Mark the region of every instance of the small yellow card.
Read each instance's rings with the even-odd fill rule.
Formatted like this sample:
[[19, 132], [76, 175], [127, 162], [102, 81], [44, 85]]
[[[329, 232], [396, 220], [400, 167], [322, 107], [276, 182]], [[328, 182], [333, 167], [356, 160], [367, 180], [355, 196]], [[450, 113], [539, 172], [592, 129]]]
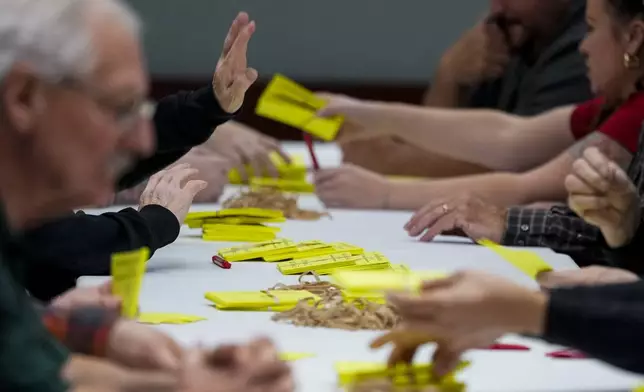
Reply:
[[256, 107], [256, 114], [300, 129], [315, 136], [327, 141], [334, 140], [343, 122], [343, 117], [323, 118], [317, 116], [317, 112], [325, 106], [326, 102], [318, 97], [310, 91], [285, 77], [277, 74], [266, 88], [260, 98]]
[[269, 240], [276, 238], [276, 234], [272, 233], [213, 233], [211, 234], [205, 233], [201, 236], [204, 241], [217, 242], [261, 242]]
[[338, 271], [348, 271], [346, 270], [355, 271], [378, 270], [384, 269], [389, 270], [390, 262], [381, 252], [368, 252], [361, 255], [357, 255], [352, 258], [353, 264], [340, 267], [333, 267], [316, 271], [320, 275], [332, 274]]
[[455, 377], [457, 373], [468, 367], [471, 363], [463, 361], [459, 364], [454, 372], [447, 375], [440, 380], [432, 380], [432, 364], [416, 364], [409, 366], [400, 365], [393, 368], [388, 368], [386, 364], [365, 362], [345, 362], [336, 362], [335, 367], [338, 377], [339, 385], [345, 386], [374, 379], [383, 378], [390, 378], [395, 385], [413, 384], [416, 385], [435, 385], [454, 384], [456, 381]]
[[277, 241], [261, 242], [254, 246], [250, 246], [227, 248], [219, 250], [219, 255], [223, 258], [230, 262], [241, 261], [250, 261], [260, 259], [264, 257], [285, 252], [285, 251], [294, 249], [296, 246], [295, 242], [287, 240], [275, 240]]
[[204, 233], [208, 233], [212, 232], [217, 233], [277, 233], [281, 231], [280, 227], [267, 226], [259, 224], [249, 225], [242, 225], [220, 224], [204, 224], [203, 227]]
[[552, 271], [553, 268], [537, 254], [531, 251], [510, 249], [488, 240], [480, 240], [479, 244], [488, 248], [495, 252], [501, 257], [512, 264], [524, 273], [534, 279], [542, 272]]
[[206, 318], [198, 316], [187, 315], [176, 313], [153, 313], [147, 312], [139, 315], [137, 320], [139, 323], [156, 325], [161, 324], [186, 324], [206, 320]]
[[342, 253], [340, 254], [329, 255], [305, 259], [292, 260], [280, 263], [277, 266], [278, 270], [285, 275], [290, 275], [299, 274], [307, 272], [340, 267], [354, 264], [353, 256], [348, 253]]
[[146, 247], [138, 250], [113, 254], [111, 258], [112, 291], [114, 295], [122, 299], [122, 316], [128, 318], [136, 318], [139, 304], [139, 297], [143, 278], [145, 271], [145, 265], [149, 257], [149, 251]]
[[351, 301], [355, 300], [362, 299], [381, 304], [386, 304], [386, 298], [385, 293], [381, 291], [365, 292], [357, 292], [346, 290], [342, 290], [341, 293], [345, 301]]
[[308, 353], [288, 352], [284, 352], [279, 354], [281, 361], [291, 362], [315, 357], [316, 355], [312, 353]]
[[279, 218], [284, 218], [283, 212], [279, 210], [274, 210], [255, 208], [237, 208], [233, 209], [225, 209], [217, 211], [209, 211], [191, 212], [187, 214], [186, 221], [204, 220], [214, 218], [231, 217], [243, 217], [266, 218], [270, 219]]
[[343, 253], [347, 253], [351, 255], [359, 255], [364, 253], [364, 249], [356, 246], [344, 243], [324, 243], [320, 241], [314, 241], [313, 243], [309, 242], [298, 243], [297, 247], [295, 251], [264, 257], [265, 261], [270, 262], [305, 259], [323, 256]]
[[301, 300], [309, 299], [317, 302], [320, 298], [316, 295], [304, 290], [272, 290], [265, 292], [209, 292], [205, 294], [205, 298], [213, 302], [218, 309], [225, 310], [273, 311], [282, 311], [291, 309]]
[[[269, 158], [277, 170], [278, 172], [279, 178], [284, 179], [304, 181], [306, 179], [307, 169], [304, 159], [301, 155], [290, 155], [291, 162], [287, 163], [281, 155], [274, 151], [269, 154]], [[229, 178], [229, 182], [233, 184], [241, 184], [243, 183], [241, 175], [237, 169], [231, 169], [228, 176]], [[245, 169], [247, 176], [251, 178], [258, 177], [264, 177], [269, 178], [271, 177], [267, 171], [259, 174], [255, 173], [251, 165], [246, 165]]]
[[423, 281], [429, 280], [440, 279], [447, 277], [446, 273], [438, 271], [412, 272], [404, 272], [388, 270], [368, 271], [339, 271], [332, 274], [332, 279], [336, 284], [344, 289], [354, 292], [387, 291], [417, 291]]
[[269, 178], [253, 177], [250, 182], [251, 188], [252, 190], [269, 187], [270, 188], [276, 188], [282, 191], [287, 192], [310, 193], [314, 193], [315, 189], [313, 184], [306, 181], [306, 179], [297, 179]]

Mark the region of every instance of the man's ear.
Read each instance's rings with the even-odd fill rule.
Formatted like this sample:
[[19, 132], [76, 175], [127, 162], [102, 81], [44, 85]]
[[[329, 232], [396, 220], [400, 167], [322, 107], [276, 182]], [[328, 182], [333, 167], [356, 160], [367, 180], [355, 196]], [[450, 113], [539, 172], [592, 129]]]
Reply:
[[27, 67], [18, 65], [12, 68], [5, 78], [2, 84], [2, 101], [6, 118], [14, 129], [21, 133], [27, 133], [31, 132], [45, 108], [45, 91], [46, 87], [42, 81]]
[[632, 22], [629, 26], [627, 35], [626, 52], [631, 55], [636, 55], [640, 57], [643, 55], [642, 51], [644, 48], [644, 21], [638, 19]]

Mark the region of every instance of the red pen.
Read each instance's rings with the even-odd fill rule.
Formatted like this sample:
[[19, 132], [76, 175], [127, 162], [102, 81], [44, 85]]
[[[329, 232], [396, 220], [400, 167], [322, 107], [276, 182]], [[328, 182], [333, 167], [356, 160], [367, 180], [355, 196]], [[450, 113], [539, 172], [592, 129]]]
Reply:
[[213, 255], [215, 256], [212, 256], [212, 263], [216, 265], [223, 269], [230, 269], [231, 267], [231, 263], [221, 257], [217, 255]]
[[587, 358], [587, 356], [583, 353], [579, 351], [571, 349], [566, 349], [564, 350], [557, 351], [551, 352], [546, 354], [546, 356], [551, 358], [566, 359], [580, 359]]
[[486, 349], [491, 350], [498, 350], [517, 351], [529, 351], [530, 349], [528, 346], [513, 344], [496, 343], [487, 347]]
[[306, 144], [310, 154], [313, 165], [314, 170], [319, 170], [320, 168], [318, 160], [314, 150], [313, 144], [313, 140], [310, 134], [304, 133], [304, 140]]

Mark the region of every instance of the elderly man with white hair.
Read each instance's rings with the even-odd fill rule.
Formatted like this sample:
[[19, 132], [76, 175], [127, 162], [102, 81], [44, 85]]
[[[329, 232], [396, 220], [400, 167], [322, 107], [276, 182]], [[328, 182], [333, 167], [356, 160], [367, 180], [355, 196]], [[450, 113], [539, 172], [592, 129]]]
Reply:
[[[109, 286], [70, 292], [40, 311], [22, 286], [25, 269], [21, 231], [74, 208], [99, 203], [113, 194], [115, 182], [137, 161], [142, 172], [156, 169], [154, 139], [147, 96], [148, 81], [141, 53], [137, 17], [119, 0], [0, 0], [0, 364], [0, 390], [42, 392], [71, 390], [218, 391], [291, 391], [292, 383], [288, 367], [280, 361], [271, 343], [261, 339], [247, 345], [223, 347], [212, 352], [184, 349], [162, 332], [120, 318], [117, 312], [119, 301], [112, 297]], [[246, 90], [254, 78], [253, 71], [247, 68], [245, 40], [255, 25], [240, 15], [231, 28], [214, 83], [214, 94], [197, 96], [216, 103], [231, 114], [240, 107]], [[165, 134], [157, 130], [158, 153], [171, 153], [172, 147], [186, 148], [192, 135]], [[176, 96], [176, 111], [198, 111], [185, 97], [197, 93]]]

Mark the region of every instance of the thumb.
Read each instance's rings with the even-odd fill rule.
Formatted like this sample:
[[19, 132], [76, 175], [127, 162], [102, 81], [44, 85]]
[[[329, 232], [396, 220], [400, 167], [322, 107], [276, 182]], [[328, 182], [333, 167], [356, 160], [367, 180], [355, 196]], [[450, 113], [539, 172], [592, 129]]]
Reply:
[[201, 191], [206, 188], [208, 184], [206, 181], [200, 180], [191, 180], [186, 183], [186, 184], [183, 189], [188, 192], [191, 196], [193, 198]]
[[459, 281], [463, 276], [463, 272], [458, 272], [445, 278], [439, 279], [426, 280], [421, 283], [421, 291], [425, 292], [426, 291], [431, 291], [446, 288], [453, 285]]

